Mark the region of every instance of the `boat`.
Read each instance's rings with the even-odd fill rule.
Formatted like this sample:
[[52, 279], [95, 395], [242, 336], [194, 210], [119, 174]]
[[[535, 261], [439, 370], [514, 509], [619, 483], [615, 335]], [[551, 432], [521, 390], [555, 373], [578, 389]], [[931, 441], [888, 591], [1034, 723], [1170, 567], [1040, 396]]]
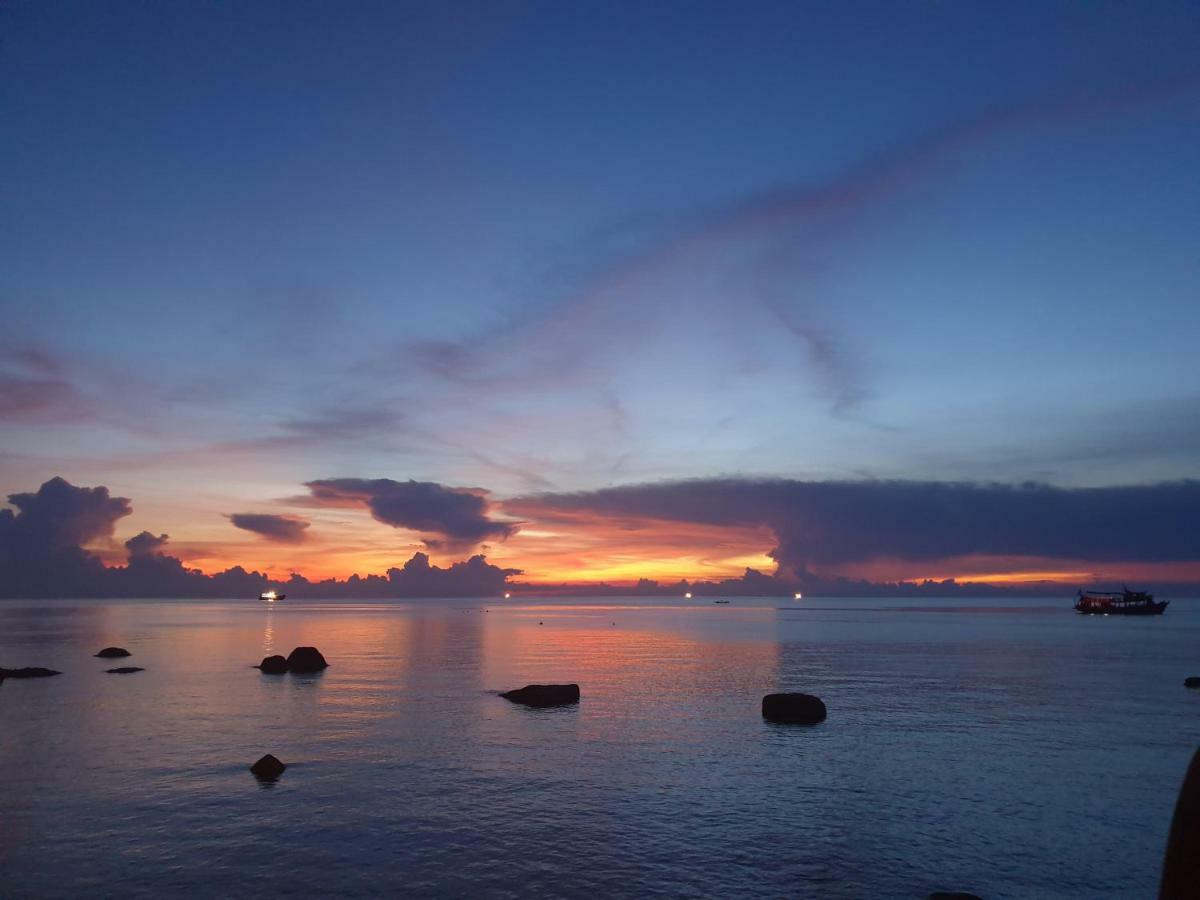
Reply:
[[1152, 594], [1139, 591], [1132, 591], [1126, 588], [1116, 592], [1106, 592], [1090, 590], [1079, 590], [1074, 608], [1081, 614], [1096, 615], [1159, 615], [1163, 613], [1170, 601], [1155, 602]]
[[282, 600], [286, 598], [286, 593], [278, 593], [273, 590], [260, 593], [259, 599], [262, 601], [271, 602], [278, 600]]
[[717, 599], [713, 601], [716, 604], [728, 604], [731, 602], [727, 599]]

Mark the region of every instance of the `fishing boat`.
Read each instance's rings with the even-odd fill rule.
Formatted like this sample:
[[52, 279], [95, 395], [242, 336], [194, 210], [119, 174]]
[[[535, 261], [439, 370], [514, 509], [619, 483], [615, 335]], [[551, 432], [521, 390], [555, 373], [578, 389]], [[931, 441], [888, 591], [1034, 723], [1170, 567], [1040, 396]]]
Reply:
[[727, 599], [717, 599], [713, 601], [716, 604], [728, 604], [731, 602]]
[[260, 593], [260, 601], [273, 602], [277, 600], [282, 600], [286, 598], [286, 593], [278, 593], [273, 590]]
[[1159, 615], [1163, 613], [1170, 601], [1155, 602], [1152, 594], [1139, 591], [1132, 591], [1126, 588], [1118, 592], [1106, 592], [1090, 590], [1079, 590], [1074, 608], [1081, 614], [1096, 615]]

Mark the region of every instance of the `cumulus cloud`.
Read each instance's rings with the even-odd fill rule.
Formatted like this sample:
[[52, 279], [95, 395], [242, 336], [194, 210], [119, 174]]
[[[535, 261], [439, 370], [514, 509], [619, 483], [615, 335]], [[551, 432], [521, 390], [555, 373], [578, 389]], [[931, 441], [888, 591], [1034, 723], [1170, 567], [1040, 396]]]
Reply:
[[159, 553], [168, 541], [168, 534], [163, 534], [156, 536], [148, 531], [143, 531], [124, 543], [131, 560], [136, 557], [153, 555]]
[[267, 514], [245, 513], [233, 513], [228, 518], [235, 527], [255, 533], [272, 542], [293, 544], [303, 542], [306, 537], [306, 531], [310, 526], [310, 522], [297, 517]]
[[411, 480], [404, 482], [387, 479], [336, 478], [306, 482], [316, 502], [333, 506], [365, 505], [376, 520], [394, 527], [403, 527], [426, 535], [425, 544], [432, 548], [455, 548], [468, 547], [488, 539], [504, 540], [516, 532], [517, 524], [493, 521], [488, 517], [491, 507], [486, 492], [476, 489], [447, 487], [437, 483]]
[[111, 497], [106, 487], [88, 488], [75, 487], [59, 476], [44, 483], [36, 493], [16, 493], [9, 495], [8, 501], [17, 510], [0, 509], [0, 592], [9, 596], [84, 595], [105, 570], [97, 558], [82, 548], [83, 544], [112, 535], [116, 522], [133, 511], [127, 498]]
[[[500, 593], [520, 570], [491, 565], [481, 554], [443, 568], [431, 565], [426, 554], [417, 553], [403, 565], [381, 575], [312, 582], [296, 574], [287, 582], [273, 582], [262, 573], [237, 566], [211, 575], [189, 567], [166, 551], [168, 535], [143, 531], [124, 542], [129, 555], [127, 565], [108, 567], [81, 545], [112, 535], [116, 521], [132, 512], [129, 499], [110, 496], [106, 487], [76, 487], [58, 476], [42, 485], [38, 492], [10, 494], [9, 501], [17, 510], [0, 509], [0, 597], [189, 597], [251, 598], [271, 586], [297, 597], [356, 598], [482, 596]], [[309, 523], [276, 515], [238, 514], [250, 518], [239, 525], [262, 534], [302, 534]]]
[[1151, 562], [1200, 560], [1200, 480], [1147, 485], [1068, 489], [1030, 482], [1018, 485], [901, 481], [806, 481], [775, 479], [724, 478], [624, 486], [583, 493], [537, 495], [506, 502], [506, 508], [547, 522], [559, 514], [587, 512], [602, 516], [636, 516], [650, 519], [725, 525], [765, 525], [774, 532], [778, 545], [770, 552], [784, 571], [803, 572], [807, 566], [835, 566], [883, 558], [927, 561], [971, 554], [1054, 557], [1102, 562], [1129, 561]]

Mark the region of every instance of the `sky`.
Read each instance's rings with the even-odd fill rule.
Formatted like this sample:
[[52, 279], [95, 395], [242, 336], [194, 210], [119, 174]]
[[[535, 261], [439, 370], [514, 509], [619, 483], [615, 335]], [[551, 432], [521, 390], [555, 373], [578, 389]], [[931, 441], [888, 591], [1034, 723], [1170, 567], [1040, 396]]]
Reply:
[[530, 583], [736, 578], [748, 568], [785, 578], [1200, 581], [1200, 542], [1171, 538], [1200, 526], [1195, 498], [1200, 452], [1200, 7], [1193, 3], [608, 3], [8, 2], [0, 9], [0, 495], [17, 497], [0, 516], [0, 575], [11, 575], [39, 540], [118, 568], [134, 555], [132, 537], [170, 535], [147, 551], [211, 574], [233, 567], [318, 579], [380, 574], [418, 556], [443, 569], [478, 556]]

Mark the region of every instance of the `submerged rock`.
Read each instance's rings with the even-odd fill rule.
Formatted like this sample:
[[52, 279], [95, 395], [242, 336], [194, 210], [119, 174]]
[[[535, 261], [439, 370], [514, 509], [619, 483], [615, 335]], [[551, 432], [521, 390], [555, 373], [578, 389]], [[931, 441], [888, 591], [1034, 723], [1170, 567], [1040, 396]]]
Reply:
[[294, 673], [310, 673], [324, 670], [328, 665], [325, 659], [318, 649], [314, 647], [295, 647], [286, 660], [288, 670]]
[[827, 715], [826, 705], [817, 697], [803, 693], [777, 693], [764, 696], [762, 702], [762, 716], [772, 722], [794, 724], [816, 724], [825, 720]]
[[275, 780], [283, 773], [287, 766], [271, 754], [266, 754], [250, 767], [250, 770], [258, 779], [271, 781]]
[[953, 891], [936, 891], [929, 894], [927, 900], [983, 900], [977, 895], [969, 892]]
[[24, 668], [10, 669], [0, 668], [0, 680], [7, 678], [21, 679], [56, 676], [62, 673], [58, 671], [40, 667], [22, 667]]
[[140, 667], [119, 667], [106, 670], [106, 673], [111, 674], [129, 674], [144, 671], [144, 668]]
[[512, 702], [528, 706], [541, 708], [578, 703], [580, 699], [580, 690], [578, 684], [550, 684], [546, 685], [534, 684], [528, 685], [522, 688], [501, 693], [500, 696]]
[[1200, 676], [1192, 676], [1185, 679], [1184, 686], [1188, 688], [1200, 688]]
[[288, 660], [281, 655], [274, 655], [264, 658], [257, 667], [265, 674], [285, 674], [288, 670]]
[[106, 647], [94, 655], [98, 658], [122, 658], [131, 656], [130, 652], [124, 648], [112, 647]]

